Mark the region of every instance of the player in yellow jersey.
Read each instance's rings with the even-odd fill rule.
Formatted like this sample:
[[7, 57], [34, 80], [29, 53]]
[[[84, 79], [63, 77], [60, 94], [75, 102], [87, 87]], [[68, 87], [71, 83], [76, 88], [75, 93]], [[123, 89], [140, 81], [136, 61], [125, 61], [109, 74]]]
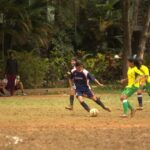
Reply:
[[140, 81], [140, 87], [138, 91], [137, 90], [138, 99], [137, 97], [139, 106], [137, 109], [138, 110], [143, 110], [143, 98], [142, 93], [144, 89], [145, 89], [148, 94], [150, 95], [150, 81], [149, 70], [147, 66], [143, 65], [143, 60], [136, 57], [134, 60], [134, 63], [138, 68], [139, 69], [143, 72], [144, 76], [145, 77], [141, 80]]
[[128, 111], [130, 108], [131, 112], [131, 117], [133, 117], [135, 113], [135, 110], [131, 104], [129, 103], [128, 98], [134, 94], [139, 88], [139, 79], [141, 78], [136, 76], [143, 76], [143, 73], [134, 65], [134, 61], [133, 57], [129, 57], [131, 58], [128, 58], [128, 66], [127, 79], [123, 79], [119, 82], [122, 83], [127, 81], [128, 83], [124, 90], [123, 91], [120, 97], [121, 102], [122, 100], [123, 110], [123, 115], [120, 116], [123, 117], [128, 117]]

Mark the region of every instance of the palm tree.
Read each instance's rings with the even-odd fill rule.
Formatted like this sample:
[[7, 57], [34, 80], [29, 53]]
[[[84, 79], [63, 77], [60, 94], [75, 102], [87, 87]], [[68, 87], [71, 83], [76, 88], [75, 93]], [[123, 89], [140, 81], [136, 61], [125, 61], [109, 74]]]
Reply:
[[[30, 48], [43, 47], [48, 47], [49, 40], [51, 33], [51, 27], [48, 23], [46, 19], [46, 14], [47, 0], [35, 0], [34, 2], [30, 3], [30, 7], [26, 1], [27, 0], [22, 1], [22, 3], [12, 0], [1, 0], [0, 3], [0, 13], [3, 14], [3, 21], [0, 32], [1, 35], [4, 34], [4, 38], [5, 42], [3, 43], [5, 52], [5, 54], [8, 49], [14, 49], [12, 48], [19, 49], [24, 49], [25, 46]], [[1, 42], [2, 44], [2, 40], [1, 38]]]

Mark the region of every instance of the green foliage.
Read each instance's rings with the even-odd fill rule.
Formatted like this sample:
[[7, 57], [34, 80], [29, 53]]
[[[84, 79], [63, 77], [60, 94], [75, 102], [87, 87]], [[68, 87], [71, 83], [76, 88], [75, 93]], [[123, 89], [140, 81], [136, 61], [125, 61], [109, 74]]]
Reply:
[[97, 57], [87, 59], [85, 62], [85, 68], [88, 68], [86, 69], [92, 72], [92, 74], [93, 74], [99, 79], [103, 78], [102, 77], [102, 74], [107, 67], [108, 65], [105, 60], [105, 56], [99, 53], [95, 56]]
[[40, 58], [35, 51], [30, 51], [32, 52], [17, 52], [17, 57], [19, 68], [19, 74], [21, 77], [22, 82], [24, 83], [25, 87], [32, 88], [34, 88], [42, 86], [43, 82], [43, 80], [48, 69], [48, 60], [46, 59]]
[[84, 65], [85, 63], [85, 68], [91, 72], [97, 79], [106, 83], [112, 83], [116, 81], [114, 80], [119, 80], [121, 76], [121, 61], [117, 60], [114, 60], [112, 56], [111, 55], [109, 56], [103, 55], [105, 54], [98, 53], [95, 57], [89, 58], [86, 59]]
[[69, 49], [68, 49], [64, 51], [58, 50], [54, 50], [50, 52], [49, 65], [48, 71], [46, 75], [45, 79], [47, 83], [46, 87], [47, 86], [52, 87], [62, 87], [66, 86], [66, 82], [65, 81], [63, 82], [64, 78], [65, 80], [65, 76], [68, 70], [69, 72], [70, 70], [70, 64], [69, 64], [71, 59], [73, 56], [73, 52]]

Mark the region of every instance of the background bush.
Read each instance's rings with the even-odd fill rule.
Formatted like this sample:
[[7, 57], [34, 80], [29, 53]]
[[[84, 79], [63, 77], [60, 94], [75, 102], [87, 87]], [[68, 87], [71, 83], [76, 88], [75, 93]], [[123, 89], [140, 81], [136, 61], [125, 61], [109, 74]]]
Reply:
[[32, 52], [17, 52], [17, 57], [19, 69], [19, 74], [26, 88], [34, 88], [41, 87], [43, 83], [43, 80], [45, 76], [46, 71], [47, 73], [49, 62], [48, 64], [48, 59], [42, 58], [39, 56], [38, 55], [35, 51], [30, 51]]

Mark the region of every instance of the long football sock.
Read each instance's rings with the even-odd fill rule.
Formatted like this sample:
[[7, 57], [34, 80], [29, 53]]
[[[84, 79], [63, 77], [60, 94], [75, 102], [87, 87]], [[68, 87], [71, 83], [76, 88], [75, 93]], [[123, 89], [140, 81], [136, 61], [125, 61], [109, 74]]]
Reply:
[[95, 102], [99, 105], [104, 109], [105, 109], [105, 106], [99, 98], [97, 98]]
[[70, 95], [70, 105], [73, 106], [74, 100], [74, 95]]
[[111, 110], [102, 103], [103, 102], [99, 100], [101, 99], [97, 98], [95, 102], [99, 105], [105, 110], [109, 112], [111, 112]]
[[142, 94], [138, 94], [138, 102], [140, 107], [144, 106], [143, 105]]
[[80, 103], [85, 110], [89, 112], [90, 110], [89, 106], [83, 101], [84, 102], [80, 102]]
[[128, 102], [126, 98], [124, 101], [123, 99], [123, 106], [124, 114], [128, 115]]
[[131, 110], [135, 109], [133, 107], [129, 102], [130, 101], [126, 101], [128, 102], [128, 108]]

